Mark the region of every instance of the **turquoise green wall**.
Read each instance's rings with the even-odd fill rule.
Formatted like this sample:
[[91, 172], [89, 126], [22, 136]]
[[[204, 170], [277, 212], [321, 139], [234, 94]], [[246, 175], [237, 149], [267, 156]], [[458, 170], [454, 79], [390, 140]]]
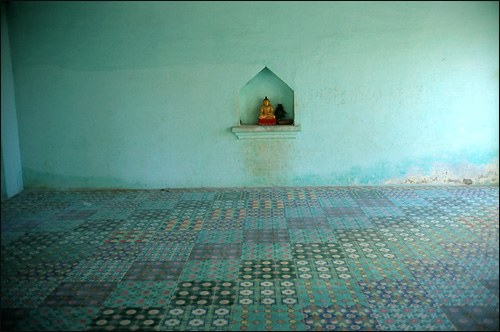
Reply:
[[1, 199], [3, 200], [7, 198], [8, 198], [6, 184], [6, 179], [4, 170], [3, 153], [1, 155]]
[[[465, 178], [473, 179], [475, 183], [498, 183], [499, 35], [498, 2], [98, 2], [14, 2], [7, 5], [24, 183], [25, 187], [108, 187], [131, 188], [387, 184], [413, 183], [459, 183]], [[238, 94], [248, 81], [267, 66], [294, 91], [295, 121], [302, 129], [296, 140], [238, 140], [230, 129], [239, 123]]]
[[18, 193], [23, 190], [23, 184], [21, 163], [17, 120], [13, 78], [9, 39], [8, 27], [4, 4], [2, 1], [1, 6], [1, 198], [2, 200]]

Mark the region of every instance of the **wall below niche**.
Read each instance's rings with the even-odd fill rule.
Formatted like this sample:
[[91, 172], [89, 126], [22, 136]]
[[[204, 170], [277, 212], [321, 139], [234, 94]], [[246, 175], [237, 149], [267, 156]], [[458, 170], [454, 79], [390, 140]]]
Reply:
[[282, 104], [287, 113], [284, 119], [294, 119], [294, 91], [288, 85], [269, 69], [265, 67], [248, 82], [239, 92], [239, 109], [240, 123], [246, 125], [257, 124], [261, 106], [264, 98], [267, 97], [270, 101], [275, 110], [278, 104]]

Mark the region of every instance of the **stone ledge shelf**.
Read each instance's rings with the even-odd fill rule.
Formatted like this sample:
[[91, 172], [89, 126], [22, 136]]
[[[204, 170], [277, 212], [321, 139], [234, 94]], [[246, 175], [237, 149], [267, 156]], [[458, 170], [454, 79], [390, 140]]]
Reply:
[[296, 139], [297, 135], [301, 131], [300, 126], [294, 125], [275, 125], [271, 126], [251, 125], [241, 125], [232, 127], [232, 132], [240, 139]]

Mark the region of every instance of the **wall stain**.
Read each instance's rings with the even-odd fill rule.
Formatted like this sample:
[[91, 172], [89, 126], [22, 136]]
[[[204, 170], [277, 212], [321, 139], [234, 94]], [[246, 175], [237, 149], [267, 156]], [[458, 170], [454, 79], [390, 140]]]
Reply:
[[414, 85], [409, 87], [397, 86], [390, 87], [389, 89], [383, 90], [379, 88], [374, 88], [363, 85], [350, 89], [343, 88], [337, 84], [333, 87], [326, 87], [315, 92], [316, 97], [323, 98], [329, 103], [338, 106], [349, 104], [363, 103], [369, 101], [373, 104], [378, 104], [382, 99], [398, 100], [400, 105], [405, 104], [410, 104], [415, 100], [420, 99], [424, 90], [422, 83], [417, 83]]
[[282, 139], [257, 139], [251, 141], [241, 142], [245, 144], [242, 148], [243, 150], [243, 157], [245, 170], [250, 183], [257, 186], [274, 186], [287, 185], [293, 172], [294, 167], [294, 163], [298, 158], [294, 140]]
[[479, 185], [484, 185], [499, 184], [499, 164], [497, 159], [496, 163], [486, 164], [488, 165], [461, 164], [457, 165], [449, 164], [437, 164], [428, 174], [411, 171], [406, 175], [402, 177], [385, 181], [384, 185], [415, 184], [456, 184]]

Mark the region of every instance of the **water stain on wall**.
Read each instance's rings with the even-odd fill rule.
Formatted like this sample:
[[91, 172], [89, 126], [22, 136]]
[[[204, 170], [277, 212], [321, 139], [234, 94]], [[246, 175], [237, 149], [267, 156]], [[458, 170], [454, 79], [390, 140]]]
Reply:
[[289, 140], [273, 139], [260, 139], [244, 142], [242, 147], [245, 171], [247, 174], [246, 178], [251, 179], [252, 185], [263, 186], [274, 186], [285, 185], [289, 182], [295, 161], [297, 160], [297, 150], [293, 141]]
[[437, 163], [430, 172], [421, 173], [417, 170], [411, 170], [405, 176], [385, 181], [385, 185], [414, 184], [456, 184], [479, 185], [499, 184], [499, 165], [498, 160], [494, 163], [483, 165], [477, 165], [464, 163], [458, 165], [442, 163]]

